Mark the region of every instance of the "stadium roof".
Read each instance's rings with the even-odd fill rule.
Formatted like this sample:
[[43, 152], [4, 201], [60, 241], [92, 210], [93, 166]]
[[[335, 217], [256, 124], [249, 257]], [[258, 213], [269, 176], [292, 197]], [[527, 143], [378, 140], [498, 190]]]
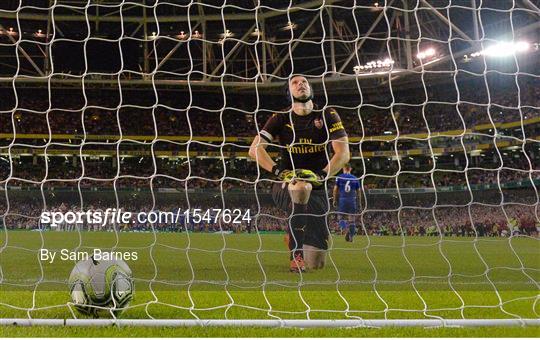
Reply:
[[[533, 44], [538, 42], [539, 9], [528, 0], [485, 2], [472, 8], [474, 1], [403, 1], [399, 0], [377, 1], [316, 0], [310, 1], [288, 1], [252, 0], [204, 1], [145, 1], [141, 3], [103, 0], [95, 1], [62, 0], [49, 7], [49, 2], [41, 0], [17, 1], [10, 0], [0, 3], [0, 83], [10, 87], [16, 74], [19, 86], [50, 82], [56, 86], [80, 84], [82, 75], [89, 86], [121, 81], [127, 85], [140, 86], [152, 80], [158, 85], [184, 88], [189, 85], [207, 90], [229, 85], [240, 91], [244, 87], [275, 88], [291, 73], [301, 73], [314, 77], [316, 82], [332, 83], [330, 91], [357, 87], [357, 81], [368, 87], [387, 81], [390, 74], [394, 82], [416, 79], [405, 75], [431, 71], [453, 73], [456, 67], [481, 73], [483, 65], [465, 65], [469, 56], [500, 40], [525, 39]], [[427, 48], [436, 51], [429, 60], [420, 60], [417, 55]], [[534, 68], [537, 63], [532, 58], [520, 62], [520, 69]], [[384, 60], [393, 61], [379, 68]]]

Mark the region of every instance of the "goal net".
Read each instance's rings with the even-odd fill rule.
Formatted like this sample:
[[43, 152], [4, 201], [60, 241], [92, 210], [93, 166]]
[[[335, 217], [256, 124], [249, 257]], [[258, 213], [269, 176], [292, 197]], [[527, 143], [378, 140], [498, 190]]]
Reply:
[[[234, 0], [210, 1], [28, 1], [2, 1], [0, 10], [0, 324], [95, 325], [101, 324], [152, 325], [368, 326], [534, 325], [539, 323], [539, 281], [540, 87], [538, 39], [539, 8], [531, 1], [304, 1]], [[291, 259], [286, 237], [296, 215], [281, 209], [271, 191], [281, 179], [263, 168], [263, 158], [250, 156], [250, 145], [257, 135], [261, 146], [278, 165], [292, 154], [324, 150], [326, 165], [340, 150], [326, 114], [313, 127], [327, 134], [323, 144], [300, 138], [304, 132], [290, 125], [294, 142], [287, 146], [263, 127], [272, 116], [295, 117], [284, 86], [293, 74], [306, 77], [313, 93], [313, 115], [336, 111], [347, 134], [351, 171], [360, 184], [351, 211], [344, 212], [335, 193], [341, 170], [328, 176], [316, 193], [326, 207], [322, 215], [307, 209], [306, 240], [321, 220], [328, 237], [324, 268], [290, 273]], [[135, 288], [133, 300], [120, 314], [96, 321], [77, 312], [68, 290], [68, 277], [76, 262], [96, 252], [120, 254], [132, 270]], [[85, 218], [101, 214], [103, 222]]]

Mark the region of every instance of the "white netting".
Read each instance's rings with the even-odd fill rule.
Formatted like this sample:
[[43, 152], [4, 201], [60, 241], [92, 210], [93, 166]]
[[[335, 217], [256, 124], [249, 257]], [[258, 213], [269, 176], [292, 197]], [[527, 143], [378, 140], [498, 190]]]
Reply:
[[[455, 319], [538, 319], [539, 255], [538, 251], [540, 158], [540, 80], [538, 72], [538, 8], [530, 1], [443, 3], [428, 2], [290, 1], [143, 2], [115, 1], [20, 1], [0, 3], [0, 67], [0, 168], [2, 233], [0, 251], [0, 307], [2, 318], [79, 318], [68, 297], [66, 281], [76, 259], [59, 260], [61, 249], [78, 252], [100, 249], [138, 253], [138, 260], [129, 262], [136, 281], [135, 299], [121, 317], [132, 319], [352, 319], [363, 323], [370, 319], [421, 319], [445, 321]], [[330, 240], [325, 269], [289, 274], [289, 252], [282, 239], [291, 217], [276, 207], [269, 191], [277, 179], [248, 158], [249, 145], [271, 115], [284, 109], [287, 100], [281, 84], [293, 74], [302, 74], [311, 81], [320, 110], [336, 109], [348, 134], [353, 172], [361, 181], [360, 209], [355, 216], [357, 232], [353, 243], [346, 243], [337, 224], [342, 217], [333, 207], [325, 214]], [[106, 211], [108, 207], [135, 212], [172, 212], [173, 222], [39, 223], [41, 212]], [[52, 264], [38, 258], [42, 248], [59, 252]], [[275, 161], [283, 147], [273, 143], [266, 149]], [[326, 184], [328, 203], [332, 204], [333, 175]], [[186, 221], [187, 212], [194, 216], [199, 208], [203, 222]], [[228, 209], [238, 223], [217, 217]], [[333, 157], [332, 140], [326, 139], [327, 159]]]

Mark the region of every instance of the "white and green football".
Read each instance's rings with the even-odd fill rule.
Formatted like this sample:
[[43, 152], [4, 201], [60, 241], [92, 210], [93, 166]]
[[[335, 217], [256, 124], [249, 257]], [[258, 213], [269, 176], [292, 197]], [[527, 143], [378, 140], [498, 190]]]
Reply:
[[108, 260], [96, 261], [92, 257], [87, 260], [83, 260], [77, 263], [73, 269], [69, 278], [69, 287], [72, 301], [76, 310], [85, 315], [96, 317], [106, 317], [117, 316], [123, 312], [128, 306], [133, 297], [134, 289], [132, 274], [131, 270], [125, 261], [121, 260]]

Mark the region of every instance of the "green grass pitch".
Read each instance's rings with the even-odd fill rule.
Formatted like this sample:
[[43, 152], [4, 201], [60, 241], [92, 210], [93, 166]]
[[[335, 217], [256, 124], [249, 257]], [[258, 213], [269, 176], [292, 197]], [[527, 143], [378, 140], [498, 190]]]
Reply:
[[[354, 243], [346, 243], [341, 236], [334, 236], [325, 269], [299, 275], [288, 272], [288, 258], [282, 234], [235, 234], [165, 233], [55, 232], [9, 231], [0, 235], [1, 254], [0, 312], [1, 318], [71, 318], [72, 314], [66, 303], [70, 301], [66, 281], [75, 262], [56, 259], [52, 264], [37, 261], [39, 248], [59, 251], [65, 249], [91, 252], [96, 249], [138, 252], [138, 261], [128, 261], [136, 280], [136, 292], [129, 309], [120, 318], [193, 318], [264, 319], [272, 318], [317, 319], [357, 317], [382, 319], [443, 317], [448, 318], [538, 318], [540, 306], [537, 284], [540, 279], [540, 240], [525, 237], [499, 238], [378, 237], [356, 237]], [[4, 327], [2, 335], [25, 336], [47, 335], [52, 336], [240, 336], [403, 336], [538, 336], [540, 329], [536, 327], [452, 329], [311, 329], [301, 330], [238, 328], [215, 329], [129, 328], [108, 327], [104, 328]]]

